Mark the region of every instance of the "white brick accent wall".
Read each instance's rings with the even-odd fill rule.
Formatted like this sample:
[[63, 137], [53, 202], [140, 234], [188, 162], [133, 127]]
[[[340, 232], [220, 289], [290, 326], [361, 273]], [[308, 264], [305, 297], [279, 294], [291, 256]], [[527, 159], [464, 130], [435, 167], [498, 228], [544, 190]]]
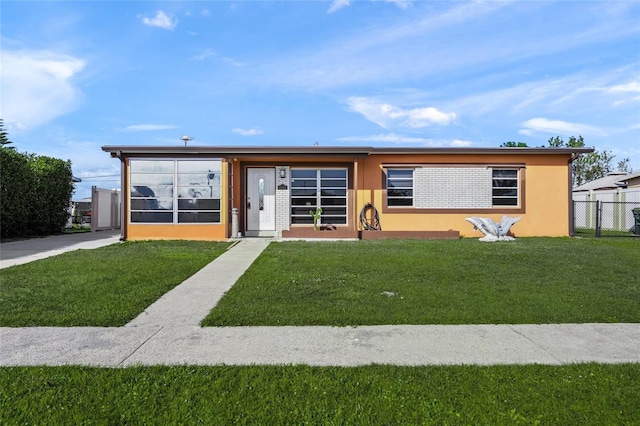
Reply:
[[[278, 237], [281, 237], [283, 230], [290, 230], [290, 170], [289, 166], [276, 166], [276, 232]], [[286, 178], [280, 178], [280, 170], [282, 169], [286, 170]], [[286, 185], [287, 189], [277, 189], [282, 185]]]
[[416, 168], [414, 172], [414, 207], [419, 208], [445, 209], [492, 208], [492, 172], [490, 168], [427, 167], [423, 168]]

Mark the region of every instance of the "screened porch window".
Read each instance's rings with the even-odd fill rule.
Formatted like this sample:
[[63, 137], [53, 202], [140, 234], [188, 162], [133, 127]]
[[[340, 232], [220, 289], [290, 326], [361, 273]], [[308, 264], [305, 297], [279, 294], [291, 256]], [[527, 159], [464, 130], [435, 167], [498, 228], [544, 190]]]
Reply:
[[322, 208], [320, 223], [327, 225], [347, 225], [347, 190], [348, 182], [346, 169], [291, 169], [291, 224], [313, 224], [313, 218], [310, 214], [311, 210], [315, 211], [318, 207]]
[[221, 160], [135, 160], [131, 159], [130, 164], [130, 213], [131, 223], [221, 223]]

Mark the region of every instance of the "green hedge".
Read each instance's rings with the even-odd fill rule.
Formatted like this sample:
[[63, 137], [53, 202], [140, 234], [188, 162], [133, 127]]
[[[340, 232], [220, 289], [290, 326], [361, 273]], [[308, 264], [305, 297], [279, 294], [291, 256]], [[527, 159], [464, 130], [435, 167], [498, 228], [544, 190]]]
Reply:
[[17, 152], [9, 149], [0, 149], [0, 207], [1, 235], [3, 239], [10, 238], [48, 235], [60, 232], [66, 224], [69, 216], [68, 210], [74, 189], [72, 178], [71, 162], [49, 157]]

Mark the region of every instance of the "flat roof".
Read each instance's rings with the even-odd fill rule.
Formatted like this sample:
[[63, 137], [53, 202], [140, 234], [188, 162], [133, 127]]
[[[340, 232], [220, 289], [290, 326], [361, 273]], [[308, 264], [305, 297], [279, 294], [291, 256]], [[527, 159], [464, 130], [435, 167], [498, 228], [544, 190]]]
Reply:
[[240, 155], [252, 155], [256, 156], [279, 155], [347, 155], [351, 156], [356, 155], [364, 156], [369, 155], [373, 147], [330, 147], [326, 146], [322, 147], [317, 146], [313, 147], [287, 146], [103, 146], [102, 150], [111, 153], [112, 157], [117, 157], [118, 154], [127, 156], [138, 155], [164, 155], [168, 154], [177, 155], [193, 155], [202, 154], [223, 156]]
[[151, 155], [194, 155], [201, 154], [225, 156], [238, 155], [272, 156], [276, 155], [289, 156], [312, 155], [327, 155], [332, 156], [349, 155], [364, 156], [386, 154], [473, 154], [478, 155], [501, 154], [522, 154], [531, 155], [542, 154], [546, 155], [551, 154], [563, 155], [572, 154], [580, 154], [593, 152], [595, 148], [573, 148], [543, 147], [539, 148], [517, 147], [426, 147], [408, 148], [386, 147], [367, 147], [317, 146], [185, 146], [103, 146], [101, 150], [111, 153], [111, 157], [126, 156]]
[[526, 154], [530, 155], [541, 154], [580, 154], [593, 152], [595, 148], [569, 148], [547, 147], [532, 148], [526, 147], [442, 147], [420, 148], [374, 148], [373, 153], [376, 154], [475, 154], [479, 155], [496, 154]]

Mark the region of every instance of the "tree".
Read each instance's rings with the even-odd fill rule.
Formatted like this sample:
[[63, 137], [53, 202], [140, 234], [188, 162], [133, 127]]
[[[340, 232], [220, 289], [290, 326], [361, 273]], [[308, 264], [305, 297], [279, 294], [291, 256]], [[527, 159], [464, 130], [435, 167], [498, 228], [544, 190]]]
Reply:
[[6, 145], [12, 144], [13, 142], [8, 139], [8, 135], [4, 128], [4, 123], [3, 119], [0, 118], [0, 148], [15, 149], [15, 147], [7, 147]]
[[[605, 150], [601, 152], [596, 150], [591, 153], [582, 154], [572, 162], [573, 181], [575, 186], [579, 186], [585, 183], [604, 177], [610, 172], [614, 170], [613, 163], [615, 156], [610, 152]], [[561, 147], [580, 148], [585, 146], [584, 140], [582, 136], [577, 137], [571, 136], [566, 143], [561, 137], [557, 136], [549, 139], [548, 143], [549, 147]], [[618, 171], [630, 172], [629, 159], [626, 158], [618, 162], [617, 167]]]
[[522, 142], [509, 141], [501, 144], [500, 147], [528, 147], [528, 145], [526, 143]]
[[634, 170], [629, 166], [629, 158], [626, 158], [618, 162], [617, 166], [617, 170], [621, 172], [630, 173]]

